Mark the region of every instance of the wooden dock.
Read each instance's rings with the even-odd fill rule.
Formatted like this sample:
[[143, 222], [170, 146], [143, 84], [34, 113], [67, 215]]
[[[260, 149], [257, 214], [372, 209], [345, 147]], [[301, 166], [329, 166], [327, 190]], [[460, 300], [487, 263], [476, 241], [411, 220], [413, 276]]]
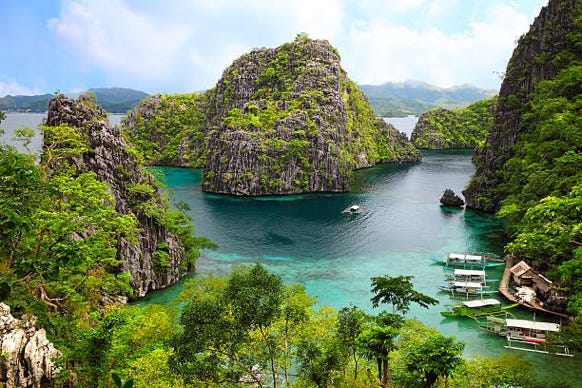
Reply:
[[562, 317], [563, 318], [574, 319], [571, 316], [553, 311], [545, 309], [540, 303], [534, 300], [527, 302], [518, 299], [509, 288], [509, 285], [511, 277], [511, 273], [510, 269], [514, 266], [514, 259], [512, 255], [506, 255], [505, 258], [506, 263], [505, 270], [499, 285], [499, 292], [507, 299], [513, 303], [518, 303], [523, 306], [534, 310]]
[[505, 259], [506, 263], [505, 269], [501, 280], [499, 286], [499, 291], [505, 298], [514, 303], [518, 303], [522, 304], [509, 289], [509, 283], [511, 276], [510, 270], [514, 264], [514, 259], [512, 255], [506, 255]]

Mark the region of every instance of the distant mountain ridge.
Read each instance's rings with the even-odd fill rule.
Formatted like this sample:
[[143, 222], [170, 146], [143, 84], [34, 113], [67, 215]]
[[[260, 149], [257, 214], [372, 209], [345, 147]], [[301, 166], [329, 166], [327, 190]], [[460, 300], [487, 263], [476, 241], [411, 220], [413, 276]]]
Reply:
[[498, 91], [482, 89], [469, 84], [443, 88], [420, 81], [411, 80], [403, 82], [389, 82], [379, 85], [359, 85], [369, 101], [375, 113], [380, 116], [389, 117], [394, 117], [410, 115], [418, 115], [429, 110], [437, 108], [454, 108], [465, 107], [474, 102], [493, 97]]
[[[149, 96], [147, 93], [129, 88], [122, 88], [112, 87], [110, 88], [92, 88], [87, 91], [95, 94], [97, 103], [109, 113], [125, 113], [138, 105], [140, 101]], [[13, 96], [9, 95], [0, 98], [0, 110], [6, 111], [27, 112], [44, 112], [48, 110], [49, 100], [55, 95], [47, 94], [31, 96]], [[68, 95], [76, 97], [81, 93]]]
[[[420, 81], [407, 81], [403, 82], [389, 82], [379, 85], [359, 85], [370, 103], [376, 115], [387, 117], [397, 117], [409, 115], [418, 115], [436, 108], [456, 108], [465, 107], [477, 101], [490, 98], [495, 95], [497, 91], [478, 88], [468, 84], [447, 88], [443, 88]], [[97, 99], [97, 103], [110, 113], [125, 113], [138, 105], [140, 101], [149, 96], [146, 92], [125, 88], [112, 87], [110, 88], [92, 88], [87, 91], [94, 93]], [[48, 108], [48, 103], [54, 94], [45, 94], [33, 96], [10, 96], [0, 97], [0, 110], [6, 111], [29, 112], [45, 112]], [[76, 97], [80, 94], [66, 93], [70, 97]]]

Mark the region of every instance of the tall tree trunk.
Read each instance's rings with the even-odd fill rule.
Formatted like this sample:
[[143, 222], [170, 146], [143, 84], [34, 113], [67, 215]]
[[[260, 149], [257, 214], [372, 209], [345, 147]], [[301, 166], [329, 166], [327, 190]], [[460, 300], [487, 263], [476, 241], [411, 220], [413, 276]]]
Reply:
[[390, 387], [390, 379], [389, 362], [387, 358], [383, 360], [383, 379], [382, 379], [384, 384], [383, 387], [388, 388]]
[[357, 356], [355, 352], [353, 353], [354, 363], [354, 384], [357, 380], [358, 374], [358, 365]]
[[377, 358], [377, 375], [378, 381], [382, 382], [382, 362], [381, 358]]

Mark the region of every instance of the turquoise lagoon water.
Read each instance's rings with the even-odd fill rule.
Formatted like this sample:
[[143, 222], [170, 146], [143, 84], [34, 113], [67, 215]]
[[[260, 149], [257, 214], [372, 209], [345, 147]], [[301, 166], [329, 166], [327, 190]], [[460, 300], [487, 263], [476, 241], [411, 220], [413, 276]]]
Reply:
[[[370, 304], [370, 277], [386, 275], [413, 275], [416, 289], [439, 300], [441, 305], [423, 309], [413, 305], [408, 316], [466, 343], [465, 356], [480, 355], [495, 356], [502, 352], [518, 352], [504, 349], [505, 339], [480, 331], [471, 319], [443, 319], [439, 313], [451, 301], [445, 293], [436, 290], [444, 280], [442, 267], [429, 261], [431, 256], [442, 256], [451, 251], [480, 250], [502, 254], [502, 243], [497, 239], [503, 227], [493, 216], [468, 210], [443, 208], [438, 205], [445, 188], [452, 188], [459, 196], [474, 171], [469, 151], [424, 152], [423, 162], [414, 164], [392, 164], [356, 171], [351, 193], [255, 198], [236, 198], [205, 194], [201, 190], [199, 169], [158, 168], [168, 189], [174, 193], [174, 199], [188, 204], [198, 235], [207, 237], [220, 246], [216, 251], [204, 251], [198, 261], [195, 276], [210, 274], [228, 274], [234, 265], [260, 261], [270, 270], [279, 274], [288, 283], [300, 283], [323, 304], [339, 308], [353, 304], [374, 314]], [[566, 358], [548, 355], [522, 353], [548, 378], [562, 378], [575, 386], [582, 366], [582, 357]], [[40, 114], [7, 114], [7, 118], [0, 126], [6, 132], [0, 140], [19, 145], [11, 141], [13, 130], [24, 125], [35, 128], [46, 115]], [[168, 303], [176, 298], [183, 285], [183, 281], [173, 287], [149, 294], [142, 303]], [[409, 117], [392, 122], [398, 129], [409, 134], [417, 118]], [[364, 211], [356, 216], [341, 212], [352, 204], [359, 204]], [[488, 270], [490, 278], [501, 278], [502, 269]], [[531, 312], [518, 310], [519, 316], [528, 319], [534, 318]], [[31, 145], [34, 151], [40, 150], [40, 137]], [[111, 121], [118, 122], [122, 115], [114, 115]], [[536, 320], [548, 320], [552, 318], [538, 315]]]
[[[444, 282], [442, 266], [431, 263], [430, 256], [443, 256], [452, 251], [478, 250], [503, 254], [502, 243], [498, 240], [503, 226], [493, 216], [469, 210], [444, 208], [438, 202], [447, 187], [460, 194], [474, 170], [470, 151], [426, 151], [422, 163], [384, 165], [356, 172], [351, 192], [343, 194], [300, 195], [287, 197], [239, 198], [206, 194], [201, 191], [199, 170], [171, 168], [158, 168], [175, 199], [187, 203], [198, 234], [209, 238], [220, 246], [216, 251], [204, 251], [197, 264], [195, 277], [210, 274], [228, 274], [234, 265], [261, 262], [270, 270], [282, 276], [285, 282], [303, 284], [309, 294], [317, 297], [321, 305], [330, 305], [337, 309], [354, 304], [372, 313], [380, 312], [370, 307], [370, 277], [386, 275], [413, 275], [416, 289], [439, 300], [440, 305], [425, 309], [413, 306], [408, 316], [466, 343], [464, 355], [468, 357], [475, 355], [496, 356], [501, 352], [518, 352], [504, 349], [506, 341], [502, 338], [479, 330], [471, 319], [444, 319], [439, 314], [450, 301], [448, 294], [437, 290], [438, 285]], [[576, 371], [582, 364], [578, 358], [567, 358], [522, 352], [546, 375], [576, 381]], [[174, 299], [181, 289], [181, 284], [166, 290], [151, 293], [143, 303], [166, 303]], [[364, 212], [354, 215], [341, 212], [352, 204], [359, 204]], [[503, 269], [488, 269], [489, 278], [501, 279]], [[527, 319], [534, 318], [530, 311], [515, 310], [518, 316]], [[552, 318], [538, 315], [536, 320], [548, 320]]]

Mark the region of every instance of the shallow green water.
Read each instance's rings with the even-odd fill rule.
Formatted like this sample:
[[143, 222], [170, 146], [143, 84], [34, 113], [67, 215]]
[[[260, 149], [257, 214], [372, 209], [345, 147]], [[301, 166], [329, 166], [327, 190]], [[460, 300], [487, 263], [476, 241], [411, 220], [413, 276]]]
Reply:
[[[304, 195], [287, 197], [237, 198], [205, 194], [200, 190], [200, 170], [165, 168], [157, 169], [165, 176], [165, 183], [174, 193], [176, 199], [189, 204], [198, 234], [209, 238], [220, 246], [218, 250], [204, 252], [197, 264], [197, 276], [228, 273], [234, 265], [260, 261], [272, 271], [281, 275], [286, 282], [303, 284], [311, 295], [317, 296], [320, 303], [339, 308], [353, 304], [372, 312], [370, 304], [370, 277], [385, 275], [413, 275], [416, 289], [439, 300], [441, 305], [425, 309], [413, 306], [407, 317], [415, 318], [447, 335], [466, 342], [465, 356], [477, 355], [495, 356], [504, 351], [505, 339], [480, 331], [471, 319], [443, 319], [439, 313], [450, 300], [448, 294], [437, 291], [438, 285], [444, 282], [442, 267], [431, 263], [430, 256], [442, 256], [451, 251], [478, 250], [502, 254], [502, 244], [495, 238], [501, 233], [502, 225], [492, 216], [468, 210], [441, 208], [438, 201], [447, 187], [459, 194], [475, 170], [471, 162], [472, 153], [465, 151], [447, 152], [425, 152], [422, 163], [384, 165], [356, 172], [352, 192], [344, 194]], [[576, 377], [575, 370], [581, 365], [579, 360], [527, 353], [527, 357], [551, 376], [568, 377], [572, 382]], [[182, 286], [150, 294], [143, 303], [165, 303], [175, 298]], [[364, 212], [356, 215], [341, 212], [352, 204], [359, 204]], [[502, 268], [488, 270], [488, 277], [501, 279]], [[522, 318], [531, 319], [533, 315], [527, 311], [517, 311]], [[538, 316], [538, 321], [550, 318]]]

